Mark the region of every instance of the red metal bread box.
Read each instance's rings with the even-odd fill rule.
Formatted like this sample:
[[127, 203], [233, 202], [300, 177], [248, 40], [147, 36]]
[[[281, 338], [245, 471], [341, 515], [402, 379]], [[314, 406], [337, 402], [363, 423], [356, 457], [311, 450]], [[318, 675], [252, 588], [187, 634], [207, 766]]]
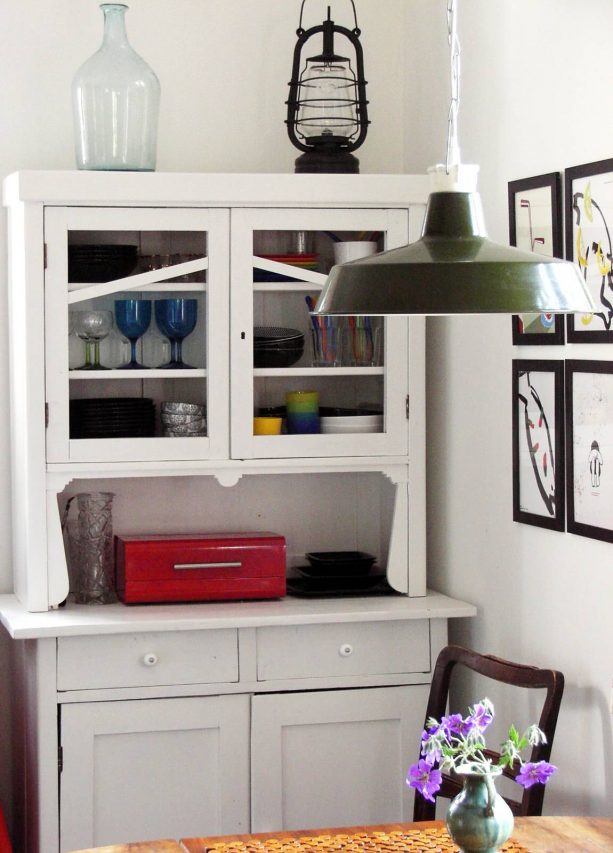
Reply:
[[229, 534], [125, 535], [115, 537], [115, 558], [117, 591], [120, 599], [128, 604], [137, 603], [175, 602], [274, 598], [284, 596], [286, 591], [286, 545], [284, 537], [271, 533], [246, 532]]

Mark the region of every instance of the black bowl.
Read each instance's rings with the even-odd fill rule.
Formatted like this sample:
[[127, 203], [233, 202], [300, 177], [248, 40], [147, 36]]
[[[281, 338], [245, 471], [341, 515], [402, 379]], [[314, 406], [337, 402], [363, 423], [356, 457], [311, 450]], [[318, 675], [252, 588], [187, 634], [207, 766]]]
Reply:
[[300, 346], [289, 349], [254, 349], [254, 367], [259, 368], [279, 368], [290, 367], [300, 360], [304, 351], [304, 343]]
[[262, 416], [277, 417], [286, 418], [286, 406], [269, 406], [267, 407], [258, 407], [256, 412], [256, 416]]
[[296, 346], [299, 341], [304, 341], [304, 334], [300, 331], [292, 328], [274, 327], [255, 327], [253, 333], [254, 348], [284, 347], [289, 348]]
[[335, 576], [367, 575], [377, 558], [364, 552], [354, 551], [335, 551], [333, 552], [312, 552], [305, 555], [310, 564], [310, 568], [302, 567], [302, 571], [307, 572], [314, 576], [322, 576], [328, 574]]
[[320, 406], [319, 413], [321, 417], [346, 417], [359, 416], [382, 415], [382, 409], [364, 408], [348, 408], [324, 406]]

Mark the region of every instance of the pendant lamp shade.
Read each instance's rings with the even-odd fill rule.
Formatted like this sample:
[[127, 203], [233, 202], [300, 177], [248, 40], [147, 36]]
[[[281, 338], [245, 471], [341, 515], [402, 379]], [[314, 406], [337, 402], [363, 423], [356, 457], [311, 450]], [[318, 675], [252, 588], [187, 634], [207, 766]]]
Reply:
[[485, 235], [480, 199], [476, 192], [451, 191], [430, 193], [421, 238], [414, 243], [351, 262], [333, 267], [314, 311], [315, 315], [441, 315], [495, 313], [591, 313], [596, 309], [578, 267], [569, 262], [493, 243]]

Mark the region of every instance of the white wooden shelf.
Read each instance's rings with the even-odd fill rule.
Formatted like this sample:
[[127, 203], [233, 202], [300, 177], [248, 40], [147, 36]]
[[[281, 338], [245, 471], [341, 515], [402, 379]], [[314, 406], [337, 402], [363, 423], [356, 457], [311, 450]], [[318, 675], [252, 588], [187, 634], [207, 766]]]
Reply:
[[274, 601], [254, 601], [157, 605], [153, 607], [140, 605], [130, 606], [119, 604], [99, 606], [69, 604], [51, 612], [29, 613], [13, 594], [0, 595], [0, 620], [12, 637], [19, 639], [95, 634], [117, 634], [139, 632], [255, 627], [271, 625], [322, 624], [330, 623], [471, 617], [477, 613], [475, 605], [429, 590], [425, 596], [410, 598], [404, 596], [304, 599], [290, 596]]
[[289, 293], [296, 292], [316, 292], [323, 288], [322, 284], [300, 281], [272, 281], [270, 282], [253, 282], [253, 290], [256, 292], [285, 292]]
[[[207, 287], [205, 283], [201, 282], [190, 282], [169, 281], [165, 282], [157, 282], [153, 284], [143, 285], [139, 286], [135, 293], [147, 292], [158, 293], [189, 292], [206, 292]], [[84, 291], [92, 287], [91, 283], [70, 282], [68, 285], [69, 292]], [[126, 278], [125, 281], [130, 284], [130, 278]], [[134, 289], [130, 285], [130, 290]]]
[[154, 379], [203, 378], [208, 374], [205, 368], [168, 369], [153, 368], [135, 369], [117, 369], [93, 370], [82, 370], [74, 369], [69, 371], [69, 380], [84, 379], [90, 380], [101, 379], [106, 380], [111, 379], [115, 380], [140, 379]]
[[306, 376], [328, 377], [335, 376], [356, 376], [360, 375], [369, 376], [383, 375], [385, 371], [383, 366], [371, 367], [307, 367], [273, 368], [255, 368], [253, 372], [254, 378], [263, 377], [281, 377], [285, 376], [289, 377]]

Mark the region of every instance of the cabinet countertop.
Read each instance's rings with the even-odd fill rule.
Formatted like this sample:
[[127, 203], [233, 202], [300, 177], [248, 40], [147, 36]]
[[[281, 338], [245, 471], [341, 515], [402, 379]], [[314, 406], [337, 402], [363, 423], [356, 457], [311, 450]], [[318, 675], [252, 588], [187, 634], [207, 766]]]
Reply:
[[275, 601], [223, 602], [126, 606], [122, 604], [94, 606], [72, 604], [47, 612], [28, 612], [13, 594], [0, 595], [0, 620], [13, 639], [33, 639], [64, 636], [115, 634], [162, 631], [183, 631], [219, 628], [246, 628], [266, 626], [328, 623], [472, 617], [478, 612], [475, 605], [429, 590], [426, 596], [414, 598], [402, 596], [324, 599], [310, 600], [290, 597]]

